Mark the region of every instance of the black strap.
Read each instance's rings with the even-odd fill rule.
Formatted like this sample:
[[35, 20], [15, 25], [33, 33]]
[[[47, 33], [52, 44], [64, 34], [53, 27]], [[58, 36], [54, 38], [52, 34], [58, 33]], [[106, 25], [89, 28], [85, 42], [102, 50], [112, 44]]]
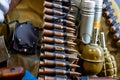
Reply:
[[63, 36], [65, 39], [67, 37], [67, 33], [64, 33]]
[[68, 53], [69, 51], [69, 49], [67, 48], [65, 48], [65, 52]]

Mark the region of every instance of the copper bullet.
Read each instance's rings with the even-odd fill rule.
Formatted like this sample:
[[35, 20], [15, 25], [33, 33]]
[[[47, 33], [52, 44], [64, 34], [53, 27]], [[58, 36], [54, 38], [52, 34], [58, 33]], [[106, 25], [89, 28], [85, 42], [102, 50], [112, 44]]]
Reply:
[[44, 22], [43, 26], [44, 26], [45, 29], [57, 29], [64, 30], [66, 32], [70, 32], [74, 33], [75, 31], [75, 29], [70, 27], [60, 25], [51, 23], [49, 22]]
[[79, 59], [75, 57], [71, 57], [68, 55], [57, 53], [52, 52], [44, 51], [44, 53], [40, 53], [40, 58], [51, 59], [55, 59], [53, 58], [60, 59], [64, 59], [73, 60], [77, 60]]
[[72, 47], [76, 45], [77, 44], [71, 41], [66, 41], [61, 39], [57, 39], [49, 37], [45, 37], [45, 35], [42, 39], [42, 42], [45, 43], [51, 43], [64, 44], [68, 46]]
[[56, 31], [53, 31], [45, 29], [43, 31], [43, 35], [46, 36], [53, 36], [64, 37], [68, 39], [72, 39], [76, 38], [76, 36], [70, 33], [64, 33]]
[[58, 51], [63, 52], [63, 51], [67, 53], [73, 53], [78, 51], [73, 49], [67, 48], [63, 48], [65, 47], [58, 46], [47, 44], [42, 44], [41, 48], [42, 50], [53, 51]]
[[106, 20], [106, 24], [109, 25], [111, 25], [112, 23], [112, 25], [116, 22], [117, 16], [114, 16], [110, 17], [110, 18]]
[[76, 72], [69, 71], [58, 69], [46, 68], [42, 68], [44, 69], [39, 69], [39, 74], [44, 75], [56, 75], [54, 74], [61, 75], [68, 75], [72, 76], [76, 75], [80, 75], [80, 73]]
[[78, 68], [79, 66], [75, 64], [71, 64], [67, 62], [57, 61], [52, 60], [48, 60], [44, 59], [44, 61], [40, 61], [40, 66], [43, 67], [65, 67], [74, 68]]
[[54, 17], [50, 15], [45, 14], [44, 16], [44, 20], [47, 21], [53, 21], [51, 22], [55, 21], [63, 23], [66, 27], [67, 26], [75, 27], [75, 23], [68, 20], [62, 19], [57, 18], [59, 17]]
[[70, 80], [62, 77], [51, 76], [53, 77], [49, 76], [46, 76], [42, 77], [38, 77], [38, 80]]
[[46, 1], [44, 1], [44, 6], [47, 7], [51, 8], [55, 7], [53, 8], [63, 9], [67, 11], [69, 11], [69, 7], [63, 6], [59, 4], [54, 3], [54, 4], [50, 2]]

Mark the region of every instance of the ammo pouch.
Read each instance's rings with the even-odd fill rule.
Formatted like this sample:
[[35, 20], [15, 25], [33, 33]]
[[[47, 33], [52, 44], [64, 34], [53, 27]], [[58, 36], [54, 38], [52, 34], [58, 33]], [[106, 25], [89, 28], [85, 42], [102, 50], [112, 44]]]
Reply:
[[27, 22], [19, 23], [17, 20], [17, 23], [16, 23], [12, 38], [13, 46], [12, 48], [16, 51], [18, 52], [30, 54], [34, 54], [35, 52], [36, 44], [39, 38], [39, 29], [34, 26], [29, 22]]

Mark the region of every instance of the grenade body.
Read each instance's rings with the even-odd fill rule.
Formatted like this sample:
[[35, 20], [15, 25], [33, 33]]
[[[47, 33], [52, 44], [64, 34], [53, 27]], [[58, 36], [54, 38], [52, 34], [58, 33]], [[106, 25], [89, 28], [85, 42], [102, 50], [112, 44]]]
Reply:
[[104, 55], [101, 47], [96, 45], [86, 45], [83, 50], [83, 51], [81, 55], [81, 59], [83, 59], [83, 63], [82, 66], [84, 70], [83, 69], [83, 74], [88, 75], [95, 75], [99, 73], [102, 69], [104, 60]]
[[104, 53], [105, 58], [104, 61], [105, 59], [103, 69], [102, 70], [98, 75], [98, 76], [103, 77], [117, 77], [117, 67], [116, 62], [114, 56], [109, 53], [109, 51], [105, 51], [105, 55]]

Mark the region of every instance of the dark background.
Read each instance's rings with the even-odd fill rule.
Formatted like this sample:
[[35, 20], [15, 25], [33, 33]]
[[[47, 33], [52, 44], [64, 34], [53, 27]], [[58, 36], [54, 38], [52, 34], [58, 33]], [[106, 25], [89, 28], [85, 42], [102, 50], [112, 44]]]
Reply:
[[120, 0], [115, 0], [119, 7], [120, 9]]

